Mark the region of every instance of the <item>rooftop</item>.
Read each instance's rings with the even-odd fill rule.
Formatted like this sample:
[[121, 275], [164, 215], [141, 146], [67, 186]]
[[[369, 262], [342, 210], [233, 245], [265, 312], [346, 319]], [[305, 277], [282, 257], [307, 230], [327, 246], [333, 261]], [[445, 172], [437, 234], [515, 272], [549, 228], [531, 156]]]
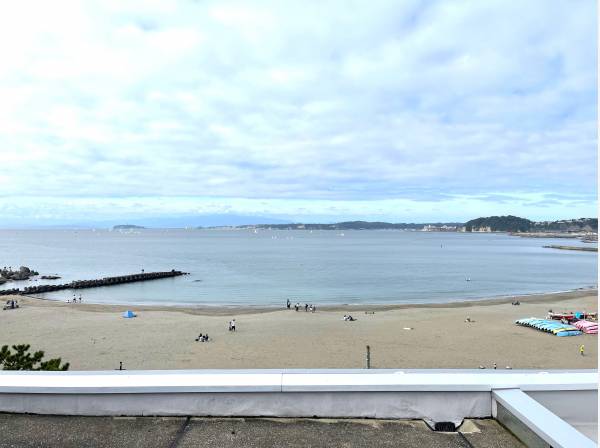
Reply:
[[477, 448], [496, 447], [510, 448], [524, 446], [511, 434], [493, 419], [466, 420], [457, 432], [434, 432], [422, 420], [332, 419], [232, 418], [142, 417], [91, 417], [0, 414], [0, 430], [3, 447], [99, 447], [133, 447], [156, 448], [195, 447], [200, 446], [208, 448], [263, 447], [336, 447], [341, 446], [349, 448], [368, 447], [473, 447]]

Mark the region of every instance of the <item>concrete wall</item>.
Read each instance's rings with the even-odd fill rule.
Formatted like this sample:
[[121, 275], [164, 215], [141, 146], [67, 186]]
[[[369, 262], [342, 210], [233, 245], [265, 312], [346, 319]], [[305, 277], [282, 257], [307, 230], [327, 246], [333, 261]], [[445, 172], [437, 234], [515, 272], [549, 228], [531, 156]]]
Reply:
[[70, 415], [98, 415], [131, 416], [152, 415], [239, 416], [306, 417], [351, 417], [395, 419], [422, 419], [434, 421], [452, 421], [458, 424], [466, 417], [478, 418], [491, 417], [491, 394], [487, 392], [295, 392], [282, 393], [264, 392], [209, 393], [73, 394], [0, 394], [0, 412]]
[[187, 415], [212, 416], [346, 417], [394, 418], [460, 422], [467, 417], [492, 417], [492, 390], [515, 389], [537, 393], [559, 391], [594, 391], [596, 387], [595, 371], [557, 371], [553, 372], [521, 371], [420, 370], [200, 370], [193, 371], [51, 372], [0, 372], [0, 412], [75, 415]]

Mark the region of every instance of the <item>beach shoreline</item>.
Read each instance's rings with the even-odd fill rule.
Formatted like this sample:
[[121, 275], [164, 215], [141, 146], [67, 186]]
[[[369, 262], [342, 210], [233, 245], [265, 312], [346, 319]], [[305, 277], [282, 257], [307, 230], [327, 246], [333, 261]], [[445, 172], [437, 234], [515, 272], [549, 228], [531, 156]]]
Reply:
[[[428, 309], [432, 308], [445, 309], [466, 308], [480, 306], [489, 306], [510, 303], [517, 300], [523, 303], [538, 303], [553, 300], [567, 300], [579, 298], [599, 293], [596, 287], [590, 288], [580, 288], [564, 291], [515, 295], [506, 295], [483, 298], [470, 298], [446, 302], [408, 303], [374, 304], [364, 303], [321, 305], [317, 302], [312, 302], [317, 306], [319, 311], [347, 311], [351, 312], [403, 310], [410, 309]], [[283, 300], [281, 306], [213, 305], [153, 305], [94, 303], [83, 302], [75, 304], [37, 296], [25, 295], [6, 295], [3, 300], [17, 299], [34, 306], [50, 306], [55, 305], [72, 307], [76, 306], [83, 311], [90, 311], [94, 312], [111, 311], [121, 312], [131, 309], [139, 311], [170, 311], [198, 315], [258, 314], [275, 312], [287, 309]], [[295, 304], [297, 300], [292, 302], [292, 310]], [[305, 302], [301, 302], [302, 308]]]
[[[369, 306], [318, 307], [316, 313], [282, 309], [207, 309], [164, 307], [144, 307], [69, 303], [15, 296], [20, 305], [19, 309], [0, 312], [0, 345], [31, 344], [32, 350], [43, 350], [49, 358], [58, 357], [71, 364], [71, 370], [113, 370], [121, 363], [128, 370], [289, 368], [365, 368], [365, 346], [371, 346], [371, 363], [373, 368], [489, 368], [495, 363], [499, 367], [546, 369], [559, 368], [597, 368], [597, 335], [558, 337], [515, 324], [515, 320], [527, 317], [544, 317], [551, 308], [554, 312], [571, 311], [598, 312], [597, 290], [593, 289], [531, 296], [438, 304]], [[228, 332], [228, 322], [235, 317], [238, 331]], [[195, 342], [200, 333], [210, 335], [211, 342]], [[128, 307], [138, 316], [127, 319], [121, 316]], [[350, 313], [356, 320], [348, 323], [341, 318]], [[585, 344], [585, 356], [580, 355], [578, 347]], [[510, 305], [515, 299], [520, 301], [520, 306]]]

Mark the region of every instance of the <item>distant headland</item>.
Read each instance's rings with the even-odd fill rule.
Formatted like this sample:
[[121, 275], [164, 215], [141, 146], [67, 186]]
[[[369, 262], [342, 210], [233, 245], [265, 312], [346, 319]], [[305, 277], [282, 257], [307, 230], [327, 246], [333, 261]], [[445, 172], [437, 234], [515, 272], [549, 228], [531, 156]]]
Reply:
[[538, 234], [549, 236], [553, 233], [559, 234], [580, 233], [597, 233], [598, 227], [598, 218], [585, 218], [551, 221], [532, 221], [528, 219], [508, 215], [504, 216], [481, 217], [462, 223], [455, 222], [439, 223], [400, 223], [357, 221], [348, 221], [328, 224], [314, 223], [264, 224], [210, 227], [208, 228], [260, 229], [291, 230], [407, 230], [460, 232], [506, 232], [521, 236]]
[[127, 224], [122, 224], [124, 225], [117, 225], [113, 226], [112, 230], [126, 230], [141, 229], [145, 229], [145, 227], [143, 226]]

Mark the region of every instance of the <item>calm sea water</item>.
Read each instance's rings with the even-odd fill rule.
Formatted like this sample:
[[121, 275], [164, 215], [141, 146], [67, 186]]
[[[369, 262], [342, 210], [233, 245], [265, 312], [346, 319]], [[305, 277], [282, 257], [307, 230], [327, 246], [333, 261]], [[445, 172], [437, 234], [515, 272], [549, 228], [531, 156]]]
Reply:
[[[157, 230], [143, 230], [134, 232], [54, 230], [0, 230], [0, 265], [13, 266], [27, 265], [43, 274], [60, 274], [62, 284], [77, 279], [87, 279], [146, 271], [179, 269], [192, 274], [184, 277], [77, 291], [83, 295], [84, 301], [101, 303], [281, 306], [286, 299], [323, 305], [328, 304], [444, 302], [506, 295], [559, 291], [597, 285], [597, 254], [592, 252], [564, 251], [541, 248], [547, 244], [584, 244], [574, 240], [532, 239], [513, 237], [501, 234], [474, 234], [385, 231], [303, 231]], [[73, 296], [69, 290], [45, 295], [63, 301]], [[29, 286], [37, 282], [9, 282], [1, 288]]]

